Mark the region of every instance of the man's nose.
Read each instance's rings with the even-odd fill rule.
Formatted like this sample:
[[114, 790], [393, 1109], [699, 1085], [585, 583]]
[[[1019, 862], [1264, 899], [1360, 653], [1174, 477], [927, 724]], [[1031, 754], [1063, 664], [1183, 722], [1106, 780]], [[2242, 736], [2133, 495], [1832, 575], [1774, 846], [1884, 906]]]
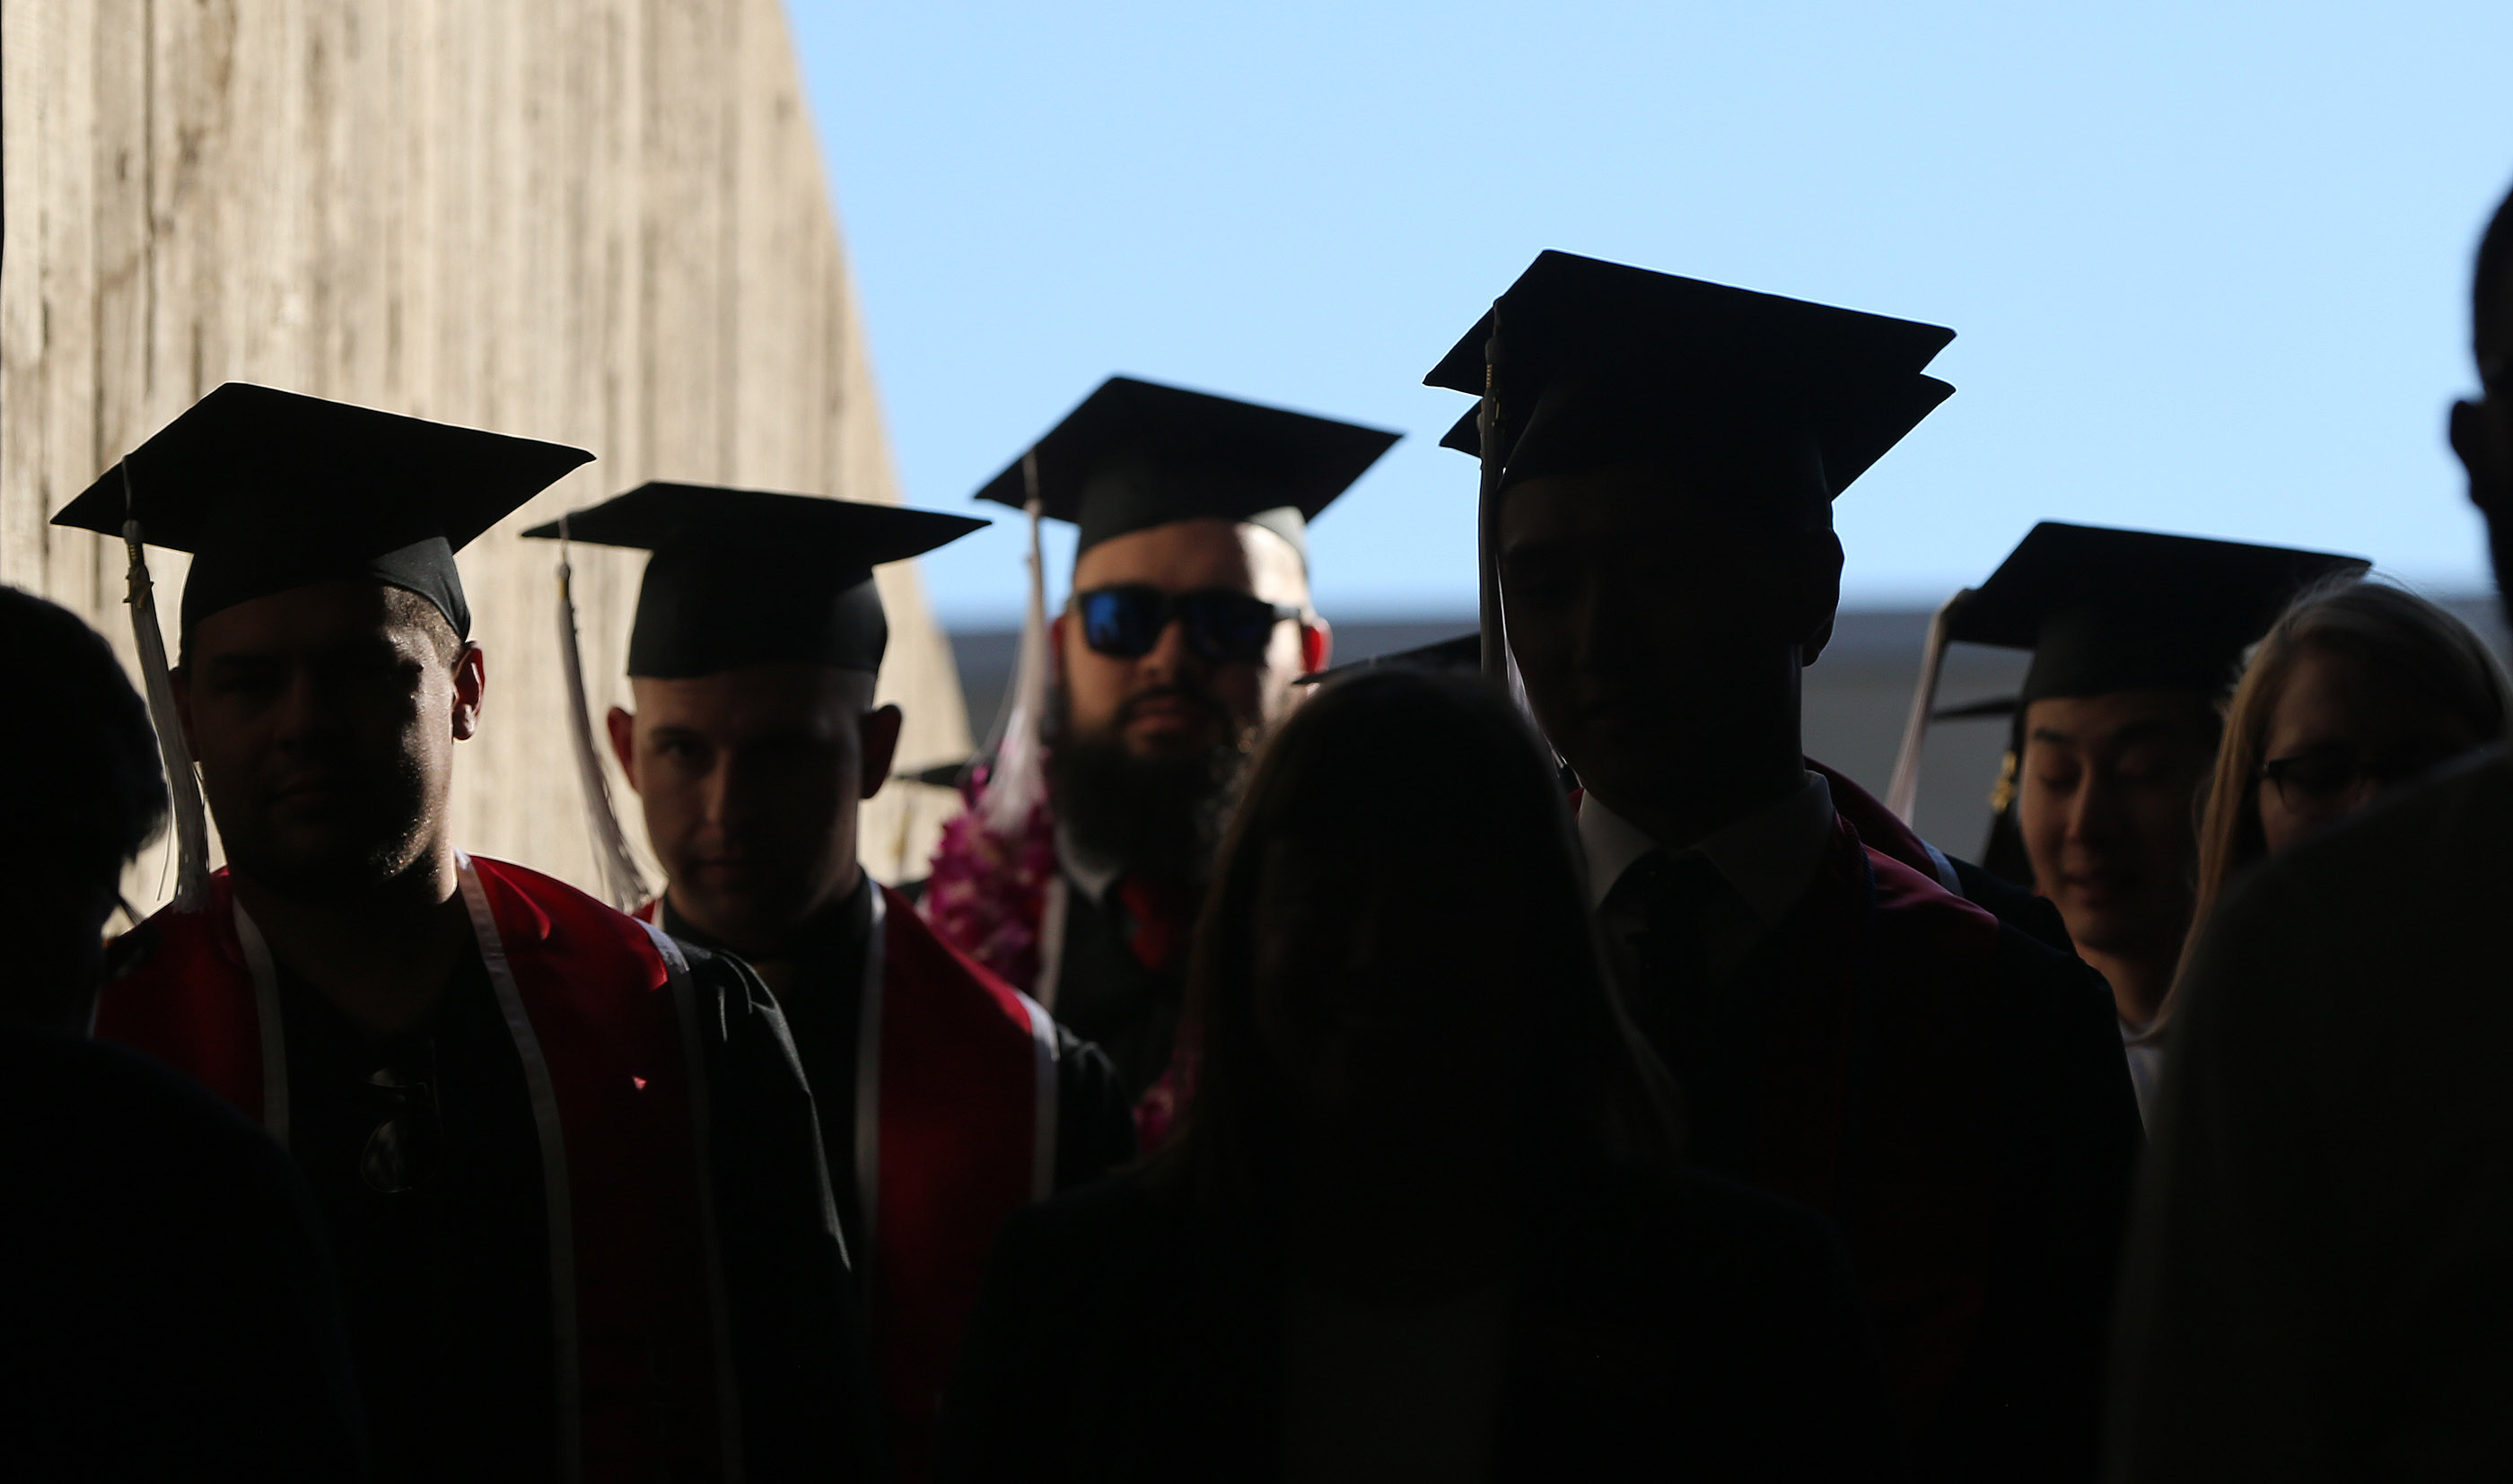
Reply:
[[1137, 662], [1137, 677], [1147, 684], [1168, 683], [1202, 673], [1203, 663], [1188, 642], [1183, 620], [1174, 615], [1163, 627], [1152, 648]]

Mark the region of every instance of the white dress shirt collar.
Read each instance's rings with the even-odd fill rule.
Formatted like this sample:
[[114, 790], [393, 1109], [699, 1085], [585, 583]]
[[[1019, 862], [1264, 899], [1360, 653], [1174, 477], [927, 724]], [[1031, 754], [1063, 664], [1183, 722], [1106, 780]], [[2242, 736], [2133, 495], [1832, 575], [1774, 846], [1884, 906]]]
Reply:
[[[1759, 929], [1768, 930], [1787, 916], [1811, 884], [1834, 832], [1835, 814], [1828, 785], [1820, 775], [1808, 770], [1800, 787], [1788, 796], [1727, 826], [1690, 848], [1706, 859], [1744, 903]], [[1592, 904], [1602, 905], [1614, 885], [1634, 863], [1662, 845], [1593, 794], [1583, 795], [1576, 823], [1589, 870]]]

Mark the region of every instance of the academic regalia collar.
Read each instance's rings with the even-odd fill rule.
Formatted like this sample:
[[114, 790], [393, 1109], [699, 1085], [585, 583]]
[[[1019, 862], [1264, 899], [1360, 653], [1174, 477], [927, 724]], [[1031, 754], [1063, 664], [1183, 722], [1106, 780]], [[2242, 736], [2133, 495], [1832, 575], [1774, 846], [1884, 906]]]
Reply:
[[680, 914], [667, 888], [659, 899], [658, 923], [669, 935], [710, 952], [732, 956], [756, 965], [759, 961], [804, 964], [850, 958], [859, 955], [872, 929], [872, 893], [881, 888], [867, 872], [859, 872], [858, 884], [845, 898], [810, 918], [797, 931], [789, 951], [778, 958], [760, 960], [720, 940]]

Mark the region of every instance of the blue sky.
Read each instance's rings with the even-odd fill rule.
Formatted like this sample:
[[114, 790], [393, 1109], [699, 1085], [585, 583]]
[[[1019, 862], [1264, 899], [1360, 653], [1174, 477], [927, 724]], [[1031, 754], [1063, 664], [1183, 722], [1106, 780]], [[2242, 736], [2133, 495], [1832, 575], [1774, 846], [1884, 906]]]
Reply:
[[[2348, 549], [2425, 586], [2467, 590], [2485, 581], [2477, 535], [2441, 433], [2446, 402], [2469, 384], [2463, 302], [2471, 247], [2513, 172], [2513, 6], [2487, 4], [1758, 5], [1273, 0], [1269, 5], [788, 1], [908, 500], [950, 510], [1109, 372], [1121, 371], [1396, 428], [1410, 436], [1316, 526], [1311, 548], [1320, 603], [1333, 617], [1464, 613], [1472, 607], [1472, 462], [1433, 447], [1461, 403], [1418, 378], [1538, 250], [1550, 247], [1957, 328], [1935, 368], [1959, 394], [1839, 502], [1851, 602], [1929, 603], [1985, 571], [2040, 517]], [[1009, 621], [1020, 602], [1016, 522], [925, 560], [937, 611], [954, 626]]]

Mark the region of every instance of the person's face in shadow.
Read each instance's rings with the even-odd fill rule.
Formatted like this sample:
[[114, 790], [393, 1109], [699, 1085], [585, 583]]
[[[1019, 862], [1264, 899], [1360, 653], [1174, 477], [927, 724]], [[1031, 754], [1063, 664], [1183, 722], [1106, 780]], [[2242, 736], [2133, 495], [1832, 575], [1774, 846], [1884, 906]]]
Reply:
[[1842, 549], [1823, 520], [1822, 475], [1807, 461], [1755, 450], [1721, 449], [1664, 462], [1633, 463], [1524, 481], [1507, 491], [1498, 524], [1500, 577], [1508, 638], [1533, 709], [1546, 736], [1587, 786], [1609, 801], [1653, 800], [1668, 787], [1718, 788], [1742, 749], [1795, 748], [1798, 673], [1827, 641], [1837, 600]]
[[1510, 1132], [1517, 997], [1533, 992], [1508, 947], [1506, 872], [1468, 870], [1470, 851], [1442, 850], [1426, 840], [1417, 852], [1307, 846], [1286, 839], [1268, 846], [1253, 908], [1257, 1033], [1289, 1097], [1295, 1141], [1313, 1175], [1337, 1168], [1387, 1191], [1482, 1186], [1496, 1177]]
[[184, 668], [177, 678], [179, 704], [227, 856], [238, 871], [276, 890], [311, 899], [353, 895], [396, 878], [422, 858], [442, 837], [456, 744], [475, 734], [485, 687], [480, 647], [459, 643], [426, 601], [366, 580], [314, 583], [238, 604], [202, 618], [187, 639]]
[[2181, 690], [2130, 690], [2084, 697], [2054, 697], [2032, 701], [2025, 717], [2025, 742], [2019, 776], [2017, 825], [2032, 867], [2035, 890], [2058, 906], [2070, 935], [2089, 954], [2143, 961], [2168, 960], [2178, 952], [2194, 909], [2197, 840], [2195, 799], [2214, 762], [2218, 728], [2208, 697]]
[[872, 672], [823, 664], [771, 661], [690, 679], [633, 679], [636, 712], [613, 708], [608, 724], [615, 753], [641, 801], [651, 842], [667, 870], [674, 906], [699, 927], [753, 957], [782, 957], [795, 931], [851, 892], [857, 880], [859, 802], [877, 793], [888, 777], [903, 717], [897, 706], [875, 706]]
[[2420, 774], [2481, 744], [2482, 739], [2464, 717], [2358, 657], [2322, 646], [2308, 646], [2297, 653], [2279, 693], [2264, 737], [2262, 761], [2278, 772], [2254, 784], [2264, 847], [2275, 857], [2312, 832], [2367, 804], [2387, 788]]

